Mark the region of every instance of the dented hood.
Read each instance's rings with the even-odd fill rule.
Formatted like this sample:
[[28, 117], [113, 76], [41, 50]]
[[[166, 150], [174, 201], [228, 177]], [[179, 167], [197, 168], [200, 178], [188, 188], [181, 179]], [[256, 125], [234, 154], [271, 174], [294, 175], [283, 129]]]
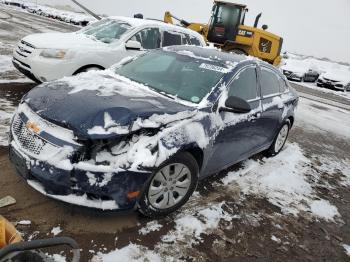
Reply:
[[[114, 125], [119, 126], [126, 130], [130, 129], [135, 120], [139, 119], [143, 120], [148, 118], [153, 115], [159, 115], [168, 114], [173, 115], [185, 111], [193, 111], [194, 108], [178, 103], [166, 97], [146, 92], [143, 96], [138, 97], [130, 90], [130, 96], [125, 94], [129, 93], [125, 90], [128, 86], [116, 79], [109, 79], [109, 90], [111, 89], [110, 84], [111, 80], [115, 84], [115, 88], [123, 88], [122, 95], [120, 92], [107, 95], [101, 95], [102, 86], [97, 90], [88, 90], [84, 89], [77, 92], [72, 92], [73, 88], [68, 81], [57, 81], [43, 84], [33, 89], [23, 97], [23, 101], [28, 104], [31, 109], [43, 118], [51, 122], [70, 129], [80, 138], [95, 139], [106, 139], [122, 135], [114, 132], [109, 133], [109, 131], [91, 134], [91, 129], [98, 127], [104, 128], [112, 122]], [[101, 75], [90, 85], [96, 85], [102, 76]], [[108, 115], [108, 123], [106, 123], [106, 112]]]

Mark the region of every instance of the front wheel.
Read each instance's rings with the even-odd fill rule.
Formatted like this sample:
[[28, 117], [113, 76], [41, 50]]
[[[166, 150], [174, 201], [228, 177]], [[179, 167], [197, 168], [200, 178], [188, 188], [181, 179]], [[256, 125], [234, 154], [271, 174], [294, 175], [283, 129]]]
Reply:
[[164, 163], [155, 171], [153, 176], [145, 188], [138, 203], [139, 211], [146, 216], [153, 217], [163, 216], [175, 211], [187, 202], [197, 186], [199, 169], [197, 162], [192, 155], [186, 152], [183, 152], [176, 155]]
[[290, 121], [288, 120], [284, 122], [284, 123], [280, 129], [272, 144], [269, 149], [265, 152], [267, 156], [274, 156], [281, 152], [287, 140], [291, 126]]

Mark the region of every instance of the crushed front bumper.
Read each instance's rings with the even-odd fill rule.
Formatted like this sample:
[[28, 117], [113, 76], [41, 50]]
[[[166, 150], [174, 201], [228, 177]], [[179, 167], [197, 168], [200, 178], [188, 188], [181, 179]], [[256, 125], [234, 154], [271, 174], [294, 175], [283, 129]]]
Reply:
[[129, 192], [141, 192], [146, 182], [151, 176], [152, 172], [140, 172], [124, 171], [116, 173], [108, 173], [109, 180], [105, 178], [106, 173], [98, 172], [92, 172], [74, 169], [69, 171], [61, 169], [47, 163], [33, 159], [26, 155], [18, 149], [14, 141], [12, 141], [9, 147], [9, 156], [10, 160], [15, 167], [18, 174], [29, 183], [36, 190], [50, 197], [66, 202], [77, 205], [100, 209], [116, 210], [117, 209], [124, 210], [134, 208], [137, 201], [137, 197], [129, 198]]

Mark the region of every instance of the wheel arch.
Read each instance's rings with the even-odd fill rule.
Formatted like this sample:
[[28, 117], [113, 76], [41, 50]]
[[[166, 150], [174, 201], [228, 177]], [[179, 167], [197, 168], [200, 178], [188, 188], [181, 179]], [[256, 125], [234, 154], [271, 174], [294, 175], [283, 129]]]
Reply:
[[294, 123], [294, 119], [295, 121], [294, 116], [289, 116], [288, 118], [287, 116], [287, 120], [291, 121], [290, 122], [290, 126], [292, 127]]
[[196, 161], [198, 165], [199, 171], [200, 171], [203, 165], [204, 154], [203, 150], [197, 145], [195, 144], [184, 148], [180, 151], [185, 152], [186, 152], [192, 155]]
[[75, 75], [87, 69], [92, 67], [96, 67], [102, 70], [106, 70], [105, 69], [103, 66], [96, 64], [90, 64], [83, 66], [76, 70], [73, 74], [74, 75]]

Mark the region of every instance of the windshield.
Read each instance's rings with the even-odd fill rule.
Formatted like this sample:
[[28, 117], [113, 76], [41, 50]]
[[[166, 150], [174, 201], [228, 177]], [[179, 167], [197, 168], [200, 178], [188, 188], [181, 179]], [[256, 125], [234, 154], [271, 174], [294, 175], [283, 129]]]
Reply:
[[99, 41], [106, 43], [110, 43], [121, 38], [122, 35], [128, 31], [131, 27], [131, 25], [126, 22], [117, 20], [105, 19], [102, 20], [89, 26], [80, 32], [84, 34], [90, 36]]
[[116, 73], [132, 80], [148, 86], [158, 92], [178, 97], [178, 98], [195, 103], [199, 103], [211, 90], [228, 70], [226, 68], [213, 61], [198, 59], [185, 55], [181, 55], [177, 53], [157, 51], [153, 51], [117, 69]]

